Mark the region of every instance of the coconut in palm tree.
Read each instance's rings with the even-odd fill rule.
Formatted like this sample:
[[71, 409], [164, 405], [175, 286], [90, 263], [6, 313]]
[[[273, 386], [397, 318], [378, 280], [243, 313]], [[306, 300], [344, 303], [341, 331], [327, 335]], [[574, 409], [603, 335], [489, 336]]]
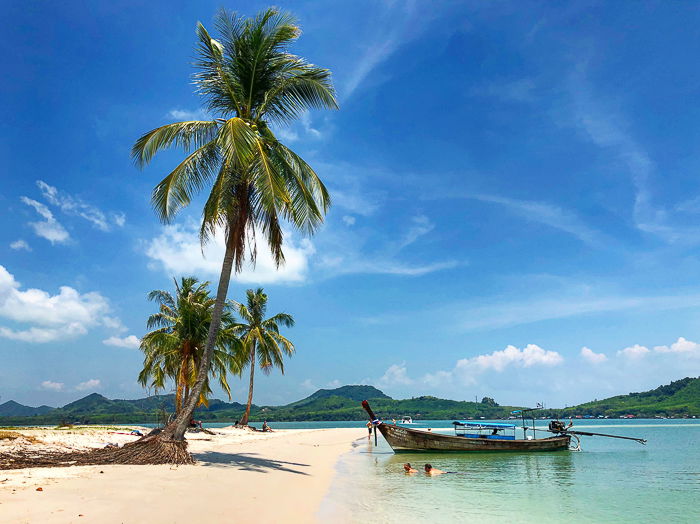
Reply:
[[337, 108], [330, 72], [290, 53], [289, 47], [301, 33], [292, 15], [269, 8], [250, 20], [222, 10], [215, 17], [216, 39], [199, 23], [197, 29], [199, 44], [194, 79], [207, 111], [213, 115], [212, 120], [180, 122], [159, 127], [143, 135], [133, 147], [132, 154], [138, 166], [146, 165], [158, 151], [174, 146], [183, 148], [187, 154], [184, 160], [154, 188], [151, 202], [163, 223], [170, 223], [181, 209], [187, 206], [195, 195], [206, 189], [210, 192], [204, 207], [200, 235], [203, 243], [216, 234], [224, 235], [225, 252], [207, 341], [195, 382], [179, 416], [164, 432], [162, 440], [181, 441], [206, 380], [224, 309], [231, 273], [240, 271], [246, 259], [255, 262], [256, 248], [255, 239], [262, 237], [278, 266], [284, 262], [284, 224], [308, 234], [314, 233], [322, 222], [330, 203], [329, 194], [314, 170], [298, 155], [278, 140], [271, 125], [286, 125], [313, 108]]
[[280, 334], [280, 326], [291, 327], [295, 324], [291, 315], [284, 313], [278, 313], [269, 318], [265, 318], [268, 298], [261, 287], [256, 290], [247, 290], [247, 305], [239, 304], [235, 306], [236, 313], [240, 316], [241, 322], [234, 328], [234, 332], [240, 337], [243, 347], [243, 353], [246, 357], [243, 365], [250, 365], [250, 375], [248, 399], [245, 413], [238, 423], [247, 426], [253, 397], [254, 379], [255, 370], [258, 365], [266, 375], [274, 368], [278, 368], [284, 374], [284, 355], [291, 356], [295, 350], [293, 343]]

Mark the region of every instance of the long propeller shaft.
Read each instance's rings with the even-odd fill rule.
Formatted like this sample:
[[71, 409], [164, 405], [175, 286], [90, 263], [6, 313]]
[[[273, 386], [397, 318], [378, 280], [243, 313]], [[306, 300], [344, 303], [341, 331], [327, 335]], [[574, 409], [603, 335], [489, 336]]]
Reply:
[[607, 434], [599, 433], [587, 432], [569, 429], [561, 431], [554, 431], [547, 429], [543, 428], [531, 427], [525, 427], [522, 429], [537, 431], [542, 431], [551, 433], [556, 434], [568, 434], [584, 436], [599, 436], [611, 438], [615, 438], [635, 441], [643, 445], [647, 444], [647, 440], [639, 438]]

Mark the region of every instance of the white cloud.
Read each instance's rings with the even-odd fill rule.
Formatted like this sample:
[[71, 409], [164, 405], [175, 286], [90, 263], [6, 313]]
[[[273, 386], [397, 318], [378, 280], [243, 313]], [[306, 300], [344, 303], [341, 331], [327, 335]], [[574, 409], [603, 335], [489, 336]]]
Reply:
[[573, 235], [583, 242], [590, 245], [600, 245], [604, 239], [601, 234], [585, 225], [576, 215], [569, 211], [547, 203], [514, 199], [492, 195], [482, 195], [467, 196], [479, 201], [497, 204], [503, 206], [513, 213], [518, 215], [527, 220], [545, 225]]
[[126, 216], [122, 213], [113, 213], [110, 221], [105, 213], [94, 205], [86, 203], [81, 199], [59, 190], [43, 181], [39, 180], [36, 183], [43, 196], [48, 202], [57, 207], [66, 214], [80, 217], [90, 222], [93, 226], [102, 231], [110, 231], [112, 222], [120, 227], [124, 224]]
[[42, 389], [56, 391], [62, 391], [64, 388], [65, 384], [63, 383], [56, 382], [50, 381], [43, 381], [41, 384]]
[[638, 359], [643, 357], [651, 351], [647, 347], [636, 344], [633, 346], [627, 347], [617, 352], [619, 353], [617, 354], [625, 357], [634, 359]]
[[421, 380], [423, 383], [432, 388], [438, 388], [443, 387], [448, 384], [452, 384], [454, 377], [452, 371], [447, 371], [439, 370], [432, 373], [428, 373], [423, 376]]
[[90, 379], [79, 384], [74, 388], [79, 391], [83, 391], [93, 389], [99, 389], [101, 386], [101, 381], [98, 379]]
[[126, 215], [123, 213], [113, 213], [112, 215], [112, 219], [115, 224], [119, 227], [123, 227], [125, 225], [126, 219]]
[[498, 304], [491, 304], [468, 307], [460, 311], [459, 316], [464, 319], [459, 326], [465, 330], [492, 329], [576, 316], [614, 311], [635, 310], [672, 310], [700, 306], [700, 295], [640, 296], [617, 296], [607, 295], [602, 292], [594, 293], [590, 289], [577, 294], [563, 289], [559, 298], [533, 298], [529, 300]]
[[529, 344], [521, 350], [514, 346], [509, 345], [503, 350], [495, 351], [490, 354], [480, 355], [470, 358], [462, 359], [457, 362], [456, 368], [460, 370], [481, 371], [494, 370], [499, 372], [510, 366], [527, 367], [540, 365], [549, 366], [557, 365], [563, 363], [563, 358], [558, 352], [545, 350], [534, 344]]
[[582, 358], [588, 362], [594, 364], [602, 363], [608, 360], [607, 356], [602, 353], [596, 353], [587, 347], [582, 347], [580, 353]]
[[31, 248], [27, 242], [22, 239], [18, 239], [10, 244], [10, 248], [14, 250], [22, 250], [31, 251]]
[[[219, 276], [225, 250], [223, 235], [219, 234], [205, 246], [203, 257], [196, 226], [186, 226], [174, 225], [165, 227], [160, 235], [147, 243], [146, 254], [153, 261], [152, 266], [162, 268], [169, 275], [182, 275], [196, 273], [201, 273], [211, 276]], [[256, 266], [246, 263], [242, 272], [233, 276], [232, 280], [243, 283], [265, 284], [270, 283], [297, 283], [305, 281], [308, 275], [310, 257], [316, 252], [313, 244], [307, 239], [296, 239], [293, 234], [286, 233], [284, 245], [285, 264], [277, 269], [264, 241], [259, 243]]]
[[306, 378], [300, 385], [303, 389], [310, 390], [315, 390], [320, 389], [310, 380], [312, 379]]
[[290, 128], [281, 128], [274, 131], [275, 135], [279, 138], [284, 142], [294, 142], [299, 140], [299, 135], [294, 129]]
[[523, 350], [509, 344], [504, 350], [498, 350], [488, 354], [484, 354], [458, 360], [452, 370], [440, 370], [426, 373], [417, 380], [408, 375], [405, 362], [391, 365], [386, 371], [382, 377], [374, 382], [380, 387], [387, 387], [406, 386], [443, 389], [448, 385], [450, 389], [461, 386], [477, 384], [479, 375], [489, 372], [501, 373], [510, 368], [523, 368], [540, 367], [551, 368], [562, 364], [565, 360], [558, 352], [545, 350], [534, 344], [528, 344]]
[[122, 338], [115, 336], [113, 336], [103, 340], [103, 344], [111, 346], [127, 348], [139, 348], [141, 342], [139, 338], [133, 335], [130, 335]]
[[402, 276], [420, 276], [434, 272], [456, 267], [459, 263], [455, 261], [447, 261], [428, 264], [421, 264], [411, 265], [402, 263], [386, 257], [373, 257], [368, 255], [347, 253], [345, 255], [329, 256], [322, 257], [318, 266], [332, 276], [348, 274], [384, 274]]
[[310, 114], [308, 112], [304, 112], [300, 118], [300, 122], [307, 134], [314, 138], [321, 138], [323, 133], [313, 126]]
[[356, 64], [354, 69], [348, 78], [345, 83], [344, 95], [346, 99], [351, 97], [357, 88], [362, 84], [364, 80], [372, 71], [376, 67], [394, 53], [400, 42], [400, 35], [395, 31], [391, 31], [384, 41], [377, 41], [368, 46], [367, 50]]
[[382, 208], [387, 198], [387, 191], [377, 189], [377, 180], [389, 182], [400, 183], [399, 178], [394, 173], [377, 166], [359, 165], [344, 162], [330, 163], [317, 160], [314, 165], [315, 170], [327, 181], [328, 187], [332, 200], [334, 209], [341, 209], [347, 214], [352, 214], [367, 217], [374, 214]]
[[487, 372], [502, 372], [509, 368], [528, 368], [536, 366], [551, 367], [563, 364], [564, 358], [557, 352], [544, 349], [534, 344], [528, 344], [523, 350], [509, 344], [504, 350], [496, 350], [489, 354], [484, 354], [458, 360], [452, 370], [446, 371], [442, 370], [424, 375], [422, 382], [433, 387], [456, 382], [463, 385], [472, 385], [477, 383], [478, 376]]
[[57, 295], [51, 295], [43, 290], [31, 288], [21, 291], [20, 284], [6, 268], [0, 265], [0, 317], [13, 322], [30, 324], [30, 327], [19, 330], [0, 325], [0, 337], [29, 342], [47, 342], [74, 337], [87, 333], [88, 329], [98, 325], [104, 325], [106, 316], [110, 310], [108, 301], [96, 291], [82, 294], [69, 286], [61, 286]]
[[63, 326], [55, 327], [31, 327], [26, 329], [18, 330], [0, 326], [0, 337], [23, 342], [36, 343], [43, 343], [52, 342], [59, 340], [72, 338], [86, 334], [87, 330], [84, 325], [77, 323], [71, 323]]
[[350, 98], [357, 89], [364, 85], [366, 78], [379, 79], [385, 79], [381, 74], [370, 74], [382, 63], [390, 57], [401, 46], [418, 37], [427, 26], [430, 15], [424, 10], [420, 11], [420, 21], [415, 16], [418, 12], [415, 2], [383, 3], [387, 10], [383, 13], [375, 13], [372, 17], [373, 24], [369, 24], [373, 29], [374, 34], [369, 34], [358, 40], [363, 43], [364, 51], [353, 68], [349, 68], [349, 76], [343, 79], [341, 91], [345, 99]]
[[308, 111], [301, 114], [299, 119], [287, 127], [281, 127], [273, 129], [275, 134], [284, 141], [289, 142], [295, 142], [301, 139], [302, 137], [317, 140], [323, 138], [324, 134], [323, 132], [313, 125], [312, 119], [310, 114]]
[[370, 194], [363, 196], [359, 188], [351, 186], [348, 186], [341, 189], [332, 188], [330, 191], [332, 197], [333, 205], [344, 209], [350, 212], [363, 216], [369, 216], [373, 214], [379, 209], [380, 205], [379, 198]]
[[[316, 239], [324, 248], [319, 254], [314, 243], [304, 238], [299, 239], [295, 234], [285, 233], [284, 251], [286, 262], [282, 267], [276, 269], [266, 245], [262, 241], [258, 245], [258, 257], [255, 269], [248, 263], [240, 274], [233, 276], [233, 280], [243, 283], [265, 284], [270, 283], [303, 283], [310, 277], [312, 267], [318, 270], [313, 273], [321, 278], [335, 277], [339, 275], [365, 273], [417, 276], [457, 266], [458, 262], [451, 260], [421, 264], [405, 263], [406, 256], [398, 257], [398, 252], [431, 230], [433, 226], [425, 217], [417, 216], [408, 230], [398, 242], [385, 241], [380, 253], [364, 253], [361, 244], [367, 241], [367, 237], [353, 233], [347, 228], [330, 231], [326, 229]], [[197, 226], [192, 222], [184, 226], [178, 224], [164, 227], [161, 234], [144, 244], [144, 252], [151, 260], [149, 268], [164, 270], [169, 276], [198, 273], [202, 273], [210, 277], [219, 277], [225, 249], [221, 234], [205, 246], [202, 257]]]
[[691, 355], [700, 355], [700, 344], [688, 340], [683, 337], [679, 337], [677, 341], [669, 346], [663, 345], [654, 347], [654, 351], [661, 353], [675, 353]]
[[[525, 405], [544, 401], [548, 406], [559, 407], [626, 393], [630, 391], [644, 391], [686, 376], [697, 376], [700, 372], [700, 360], [679, 358], [684, 355], [698, 355], [696, 344], [681, 337], [677, 342], [658, 351], [650, 351], [647, 347], [639, 345], [631, 346], [610, 357], [583, 347], [577, 358], [565, 358], [556, 351], [548, 351], [532, 343], [522, 349], [509, 345], [505, 349], [458, 360], [451, 369], [424, 372], [421, 376], [414, 377], [407, 374], [405, 363], [395, 364], [389, 367], [381, 378], [365, 379], [361, 383], [372, 383], [382, 388], [390, 388], [395, 395], [435, 395], [444, 398], [473, 399], [475, 394], [494, 397], [500, 404]], [[582, 359], [596, 365], [594, 373], [581, 373]]]
[[[643, 232], [655, 235], [669, 243], [679, 243], [696, 244], [700, 241], [700, 230], [694, 221], [689, 225], [678, 223], [678, 218], [674, 216], [672, 208], [654, 205], [651, 182], [656, 168], [653, 160], [643, 146], [637, 141], [629, 130], [630, 125], [614, 104], [605, 101], [589, 84], [586, 73], [586, 63], [580, 63], [570, 80], [569, 87], [572, 100], [574, 125], [584, 132], [587, 137], [600, 148], [610, 153], [626, 170], [634, 187], [634, 202], [632, 212], [632, 218], [636, 227]], [[680, 203], [681, 208], [688, 204]]]
[[411, 225], [401, 240], [400, 240], [395, 249], [398, 251], [410, 245], [423, 236], [429, 233], [434, 229], [434, 225], [426, 215], [417, 215], [411, 218]]
[[342, 217], [342, 221], [348, 226], [352, 226], [356, 223], [356, 219], [354, 216], [350, 215], [345, 215]]
[[181, 109], [172, 109], [167, 113], [166, 117], [180, 121], [201, 120], [211, 120], [211, 117], [202, 109], [191, 110]]
[[383, 387], [399, 385], [409, 385], [413, 383], [413, 380], [408, 377], [405, 361], [400, 364], [394, 364], [389, 367], [381, 378], [379, 379], [378, 384]]
[[33, 208], [45, 220], [36, 222], [30, 222], [29, 224], [33, 229], [36, 235], [49, 240], [52, 244], [59, 243], [65, 243], [69, 240], [70, 236], [63, 226], [57, 221], [50, 210], [43, 204], [35, 200], [25, 197], [21, 197], [21, 201], [25, 204]]
[[115, 317], [106, 316], [102, 318], [102, 324], [106, 327], [114, 331], [123, 332], [128, 330], [122, 323], [120, 319]]
[[[310, 379], [308, 378], [300, 383], [301, 388], [308, 391], [315, 391], [322, 388], [316, 384]], [[334, 379], [325, 384], [323, 388], [330, 389], [334, 389], [340, 387], [342, 384], [340, 380]]]
[[458, 266], [459, 262], [451, 260], [423, 263], [413, 263], [406, 261], [410, 258], [401, 252], [433, 230], [434, 226], [430, 220], [422, 214], [411, 218], [409, 226], [404, 232], [393, 235], [390, 239], [382, 232], [377, 234], [365, 228], [358, 230], [347, 228], [332, 229], [332, 235], [328, 228], [318, 240], [319, 250], [322, 254], [317, 259], [317, 268], [322, 275], [331, 276], [350, 274], [386, 274], [404, 276], [418, 276]]

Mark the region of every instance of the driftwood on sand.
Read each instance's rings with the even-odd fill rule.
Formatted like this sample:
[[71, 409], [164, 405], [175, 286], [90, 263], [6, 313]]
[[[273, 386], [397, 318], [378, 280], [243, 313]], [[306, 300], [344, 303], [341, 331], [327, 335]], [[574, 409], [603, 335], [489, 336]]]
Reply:
[[20, 469], [32, 467], [66, 467], [71, 466], [119, 464], [128, 465], [167, 464], [184, 465], [196, 462], [187, 450], [187, 442], [164, 439], [159, 434], [161, 430], [154, 430], [147, 435], [134, 442], [128, 443], [120, 447], [109, 447], [85, 451], [74, 450], [64, 451], [29, 449], [14, 450], [10, 452], [0, 452], [0, 470]]

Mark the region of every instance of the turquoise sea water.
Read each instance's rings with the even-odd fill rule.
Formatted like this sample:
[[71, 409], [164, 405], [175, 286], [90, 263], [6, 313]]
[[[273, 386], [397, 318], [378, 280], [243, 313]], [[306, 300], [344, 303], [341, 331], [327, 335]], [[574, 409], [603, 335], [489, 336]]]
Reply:
[[[354, 451], [343, 458], [338, 466], [338, 475], [320, 511], [320, 520], [340, 522], [455, 522], [461, 520], [477, 520], [481, 522], [582, 522], [627, 523], [650, 522], [700, 522], [700, 420], [588, 420], [575, 423], [575, 429], [646, 438], [649, 444], [643, 446], [635, 442], [598, 437], [582, 437], [582, 452], [534, 453], [444, 454], [430, 453], [394, 454], [380, 435], [378, 446], [364, 438], [356, 442]], [[419, 471], [427, 461], [439, 469], [455, 472], [435, 477], [427, 477], [423, 474], [407, 475], [403, 472], [403, 462], [410, 462]], [[450, 432], [447, 421], [424, 422], [435, 431]]]

